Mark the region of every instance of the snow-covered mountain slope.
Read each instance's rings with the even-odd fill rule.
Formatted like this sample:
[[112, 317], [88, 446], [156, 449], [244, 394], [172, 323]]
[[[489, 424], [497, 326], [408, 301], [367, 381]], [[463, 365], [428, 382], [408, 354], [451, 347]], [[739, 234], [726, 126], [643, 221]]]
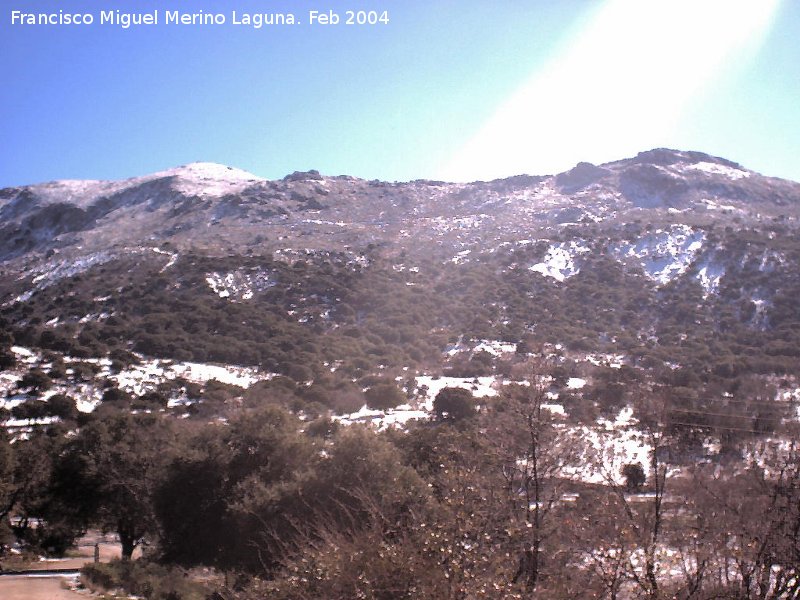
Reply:
[[[585, 350], [629, 351], [637, 344], [683, 344], [689, 326], [706, 337], [725, 334], [735, 354], [752, 341], [781, 356], [792, 357], [800, 265], [797, 230], [800, 213], [800, 184], [764, 177], [730, 161], [695, 152], [659, 149], [600, 166], [584, 163], [556, 176], [520, 176], [494, 181], [457, 184], [423, 180], [393, 183], [299, 171], [274, 182], [222, 165], [198, 163], [119, 182], [65, 181], [0, 190], [0, 313], [26, 345], [39, 345], [91, 355], [132, 348], [144, 355], [185, 360], [265, 364], [271, 371], [300, 363], [348, 361], [353, 371], [412, 361], [437, 360], [456, 339], [498, 339], [517, 345], [530, 335], [539, 343], [571, 343]], [[486, 353], [457, 359], [454, 372], [479, 372]], [[751, 331], [763, 332], [762, 340], [745, 340]]]
[[388, 183], [344, 176], [328, 177], [315, 172], [295, 173], [277, 181], [267, 181], [245, 171], [211, 163], [197, 163], [123, 181], [61, 181], [0, 190], [0, 260], [37, 258], [49, 252], [74, 255], [124, 247], [157, 246], [167, 242], [179, 249], [195, 248], [218, 253], [251, 249], [338, 249], [378, 243], [411, 253], [448, 253], [452, 259], [459, 251], [538, 237], [548, 237], [565, 228], [615, 224], [637, 220], [693, 225], [742, 219], [764, 222], [779, 218], [794, 224], [800, 213], [800, 184], [764, 177], [723, 159], [692, 152], [657, 150], [598, 167], [584, 162], [568, 172], [548, 177], [519, 176], [496, 181], [465, 184], [423, 181]]
[[676, 277], [684, 273], [703, 247], [706, 240], [705, 233], [701, 231], [696, 231], [685, 225], [676, 225], [664, 230], [659, 229], [648, 233], [633, 241], [623, 241], [613, 244], [610, 248], [611, 254], [623, 261], [628, 260], [641, 266], [647, 276], [661, 284], [667, 283]]
[[181, 194], [202, 197], [218, 197], [231, 193], [238, 193], [247, 187], [264, 180], [243, 170], [214, 163], [204, 162], [197, 162], [147, 175], [118, 181], [72, 180], [62, 180], [28, 186], [24, 188], [31, 193], [25, 197], [35, 199], [44, 204], [68, 203], [81, 208], [87, 208], [99, 199], [123, 193], [160, 181], [167, 181], [170, 187]]

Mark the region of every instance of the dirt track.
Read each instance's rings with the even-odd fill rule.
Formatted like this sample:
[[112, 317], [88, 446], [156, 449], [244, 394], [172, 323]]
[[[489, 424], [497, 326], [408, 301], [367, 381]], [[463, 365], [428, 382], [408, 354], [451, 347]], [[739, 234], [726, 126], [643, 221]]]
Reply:
[[81, 599], [86, 600], [89, 596], [65, 589], [61, 584], [66, 580], [60, 577], [34, 578], [21, 576], [0, 577], [0, 597], [4, 600], [76, 600]]
[[[76, 600], [81, 598], [85, 600], [90, 596], [65, 589], [63, 584], [67, 579], [59, 576], [45, 577], [15, 576], [1, 576], [0, 581], [0, 600]], [[106, 562], [120, 556], [120, 545], [112, 541], [108, 538], [95, 533], [91, 533], [81, 539], [75, 552], [76, 556], [64, 559], [40, 561], [18, 566], [28, 570], [67, 569], [80, 569], [84, 564], [93, 560], [95, 542], [99, 543], [101, 561]]]

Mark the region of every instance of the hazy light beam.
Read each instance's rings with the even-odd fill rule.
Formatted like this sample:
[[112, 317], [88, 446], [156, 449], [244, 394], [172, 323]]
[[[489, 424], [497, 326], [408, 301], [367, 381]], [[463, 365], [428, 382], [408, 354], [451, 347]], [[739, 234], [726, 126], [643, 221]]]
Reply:
[[488, 179], [522, 173], [544, 174], [567, 170], [579, 160], [601, 161], [621, 158], [664, 143], [692, 101], [701, 101], [704, 87], [712, 85], [727, 69], [736, 69], [738, 63], [764, 39], [782, 0], [609, 0], [583, 30], [537, 74], [497, 110], [472, 139], [451, 159], [438, 178], [454, 181]]

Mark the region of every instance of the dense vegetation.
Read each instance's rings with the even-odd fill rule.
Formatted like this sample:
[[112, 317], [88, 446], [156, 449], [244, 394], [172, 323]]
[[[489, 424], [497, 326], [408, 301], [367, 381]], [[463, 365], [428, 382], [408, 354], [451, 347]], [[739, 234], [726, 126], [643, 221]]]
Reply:
[[[104, 356], [114, 351], [131, 350], [155, 357], [252, 365], [308, 381], [335, 366], [349, 377], [359, 377], [381, 367], [429, 368], [438, 364], [444, 347], [461, 339], [494, 339], [535, 345], [561, 344], [572, 350], [621, 353], [645, 368], [678, 362], [705, 383], [742, 374], [790, 373], [795, 369], [800, 345], [800, 252], [796, 236], [778, 226], [754, 230], [706, 231], [713, 256], [726, 268], [717, 293], [706, 293], [691, 272], [658, 289], [637, 271], [609, 257], [604, 250], [608, 243], [600, 234], [580, 273], [560, 284], [526, 268], [541, 258], [545, 245], [512, 246], [463, 264], [422, 261], [413, 270], [399, 257], [371, 247], [357, 262], [350, 253], [315, 252], [290, 262], [261, 256], [183, 256], [167, 271], [140, 256], [104, 264], [60, 281], [25, 300], [7, 305], [1, 310], [17, 344], [48, 348], [75, 356]], [[222, 298], [206, 282], [210, 273], [229, 273], [261, 280], [250, 299]], [[629, 224], [613, 235], [634, 238], [645, 229]]]
[[[614, 473], [612, 456], [546, 409], [547, 387], [539, 384], [541, 372], [527, 371], [533, 385], [512, 385], [478, 409], [464, 392], [439, 394], [435, 417], [404, 432], [303, 421], [284, 409], [270, 405], [241, 410], [227, 422], [169, 418], [168, 413], [131, 414], [108, 404], [81, 426], [65, 423], [39, 429], [27, 440], [0, 439], [0, 507], [16, 516], [16, 537], [61, 552], [75, 536], [91, 526], [118, 533], [125, 558], [144, 543], [147, 563], [90, 568], [85, 576], [96, 585], [123, 585], [148, 598], [192, 598], [197, 592], [183, 584], [172, 567], [208, 566], [228, 574], [223, 597], [249, 600], [259, 598], [620, 598], [792, 598], [799, 592], [800, 456], [793, 442], [774, 443], [719, 423], [717, 431], [727, 430], [728, 450], [675, 471], [680, 462], [670, 451], [703, 429], [671, 423], [663, 411], [676, 388], [657, 386], [630, 398], [652, 451], [650, 467], [627, 463]], [[794, 435], [780, 424], [771, 434]]]

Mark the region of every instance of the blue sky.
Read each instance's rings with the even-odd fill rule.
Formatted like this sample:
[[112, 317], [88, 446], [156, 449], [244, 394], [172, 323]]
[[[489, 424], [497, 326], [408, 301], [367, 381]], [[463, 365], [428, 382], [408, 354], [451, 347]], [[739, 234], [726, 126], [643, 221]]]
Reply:
[[[0, 187], [65, 178], [116, 179], [144, 174], [195, 161], [215, 161], [275, 179], [295, 170], [317, 169], [324, 173], [394, 180], [429, 178], [468, 180], [563, 171], [582, 160], [600, 163], [659, 146], [698, 150], [729, 158], [765, 174], [800, 180], [800, 2], [793, 0], [506, 0], [493, 3], [469, 0], [358, 0], [354, 2], [287, 0], [180, 1], [176, 0], [0, 0], [0, 141]], [[173, 10], [231, 13], [294, 12], [302, 25], [254, 29], [243, 26], [144, 26], [127, 29], [97, 24], [100, 10], [144, 11]], [[309, 26], [308, 9], [333, 10], [344, 16], [346, 8], [388, 11], [388, 26]], [[11, 26], [11, 11], [52, 12], [60, 10], [95, 14], [92, 26]]]

